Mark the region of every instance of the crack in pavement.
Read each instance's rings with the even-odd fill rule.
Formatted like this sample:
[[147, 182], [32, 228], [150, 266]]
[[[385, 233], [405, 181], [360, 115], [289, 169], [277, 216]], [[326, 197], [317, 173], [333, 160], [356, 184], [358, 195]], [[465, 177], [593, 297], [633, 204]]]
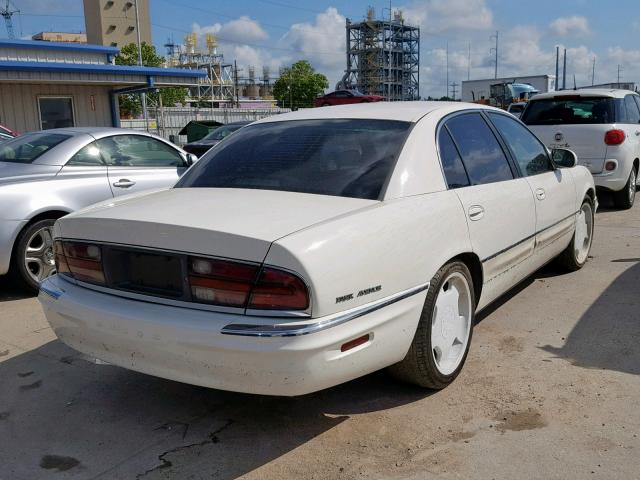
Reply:
[[219, 428], [209, 434], [207, 439], [191, 444], [179, 446], [166, 451], [159, 455], [158, 458], [161, 463], [153, 468], [149, 469], [143, 473], [136, 475], [136, 480], [139, 480], [151, 473], [171, 467], [174, 464], [169, 460], [165, 458], [168, 455], [193, 448], [203, 446], [209, 444], [214, 444], [219, 442], [217, 435], [229, 427], [234, 423], [234, 419], [228, 419], [226, 423]]

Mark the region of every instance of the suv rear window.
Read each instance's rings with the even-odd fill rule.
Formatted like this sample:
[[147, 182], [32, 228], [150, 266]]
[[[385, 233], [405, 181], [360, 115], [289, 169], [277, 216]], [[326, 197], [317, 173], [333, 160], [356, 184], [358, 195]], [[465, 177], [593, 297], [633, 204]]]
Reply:
[[588, 97], [573, 96], [569, 97], [560, 97], [530, 101], [521, 119], [526, 125], [551, 125], [574, 124], [607, 124], [616, 122], [616, 99], [605, 97]]
[[5, 162], [29, 164], [52, 148], [59, 144], [70, 137], [70, 135], [47, 133], [32, 133], [20, 136], [4, 142], [0, 146], [0, 162]]
[[317, 120], [283, 121], [250, 125], [241, 129], [209, 151], [176, 183], [176, 188], [202, 187], [207, 188], [229, 188], [275, 190], [369, 199], [378, 199], [385, 183], [392, 171], [410, 129], [411, 123], [398, 121], [358, 119], [319, 119]]

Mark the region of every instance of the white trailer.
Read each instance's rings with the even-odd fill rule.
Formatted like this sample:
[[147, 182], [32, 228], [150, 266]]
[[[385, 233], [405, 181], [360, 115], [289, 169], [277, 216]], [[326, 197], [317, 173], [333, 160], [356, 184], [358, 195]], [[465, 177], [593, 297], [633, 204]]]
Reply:
[[465, 102], [472, 102], [484, 99], [487, 100], [490, 98], [490, 86], [495, 84], [508, 83], [519, 83], [530, 84], [541, 93], [543, 93], [555, 90], [555, 76], [551, 75], [535, 75], [533, 76], [506, 77], [495, 79], [487, 79], [462, 81], [461, 100]]

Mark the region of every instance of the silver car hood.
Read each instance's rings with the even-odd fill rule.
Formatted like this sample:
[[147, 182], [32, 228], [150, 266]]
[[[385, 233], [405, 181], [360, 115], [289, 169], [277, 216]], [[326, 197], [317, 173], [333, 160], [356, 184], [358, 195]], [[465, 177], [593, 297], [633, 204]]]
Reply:
[[56, 175], [60, 171], [61, 166], [44, 165], [36, 164], [28, 164], [8, 162], [4, 162], [0, 161], [0, 185], [11, 183], [16, 183], [29, 181], [36, 181], [50, 178]]

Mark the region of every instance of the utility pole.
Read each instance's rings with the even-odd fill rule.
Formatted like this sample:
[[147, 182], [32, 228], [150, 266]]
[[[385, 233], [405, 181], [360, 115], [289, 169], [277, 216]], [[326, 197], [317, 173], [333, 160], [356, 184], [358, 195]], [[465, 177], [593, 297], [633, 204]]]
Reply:
[[499, 31], [496, 31], [496, 34], [491, 36], [490, 38], [495, 40], [495, 47], [491, 48], [490, 51], [495, 53], [495, 65], [494, 78], [497, 79], [498, 77], [498, 70], [499, 48]]
[[455, 101], [456, 99], [457, 88], [459, 84], [455, 81], [451, 83], [452, 93], [452, 100]]
[[595, 70], [596, 58], [594, 55], [592, 66], [592, 71], [591, 86], [594, 86], [595, 82], [594, 80], [595, 78]]
[[618, 64], [617, 67], [617, 81], [618, 85], [617, 87], [619, 88], [620, 81], [621, 77], [621, 74], [622, 68], [620, 64]]
[[[135, 0], [136, 26], [137, 37], [138, 55], [138, 62], [139, 66], [143, 66], [142, 50], [141, 43], [141, 38], [139, 18], [138, 0]], [[146, 97], [146, 92], [141, 92], [141, 99], [143, 114], [145, 125], [145, 129], [148, 133], [149, 130], [148, 115]]]
[[448, 41], [446, 44], [446, 97], [449, 98], [449, 52]]
[[234, 87], [236, 95], [236, 108], [240, 108], [239, 100], [238, 79], [238, 74], [237, 63], [235, 59], [234, 61]]
[[559, 46], [556, 46], [556, 54], [555, 75], [555, 90], [558, 91], [559, 89]]
[[468, 46], [468, 56], [467, 75], [467, 80], [470, 80], [471, 61], [471, 44], [469, 41]]
[[563, 60], [563, 79], [562, 90], [565, 90], [566, 88], [566, 76], [567, 56], [567, 51], [565, 47], [564, 51]]

